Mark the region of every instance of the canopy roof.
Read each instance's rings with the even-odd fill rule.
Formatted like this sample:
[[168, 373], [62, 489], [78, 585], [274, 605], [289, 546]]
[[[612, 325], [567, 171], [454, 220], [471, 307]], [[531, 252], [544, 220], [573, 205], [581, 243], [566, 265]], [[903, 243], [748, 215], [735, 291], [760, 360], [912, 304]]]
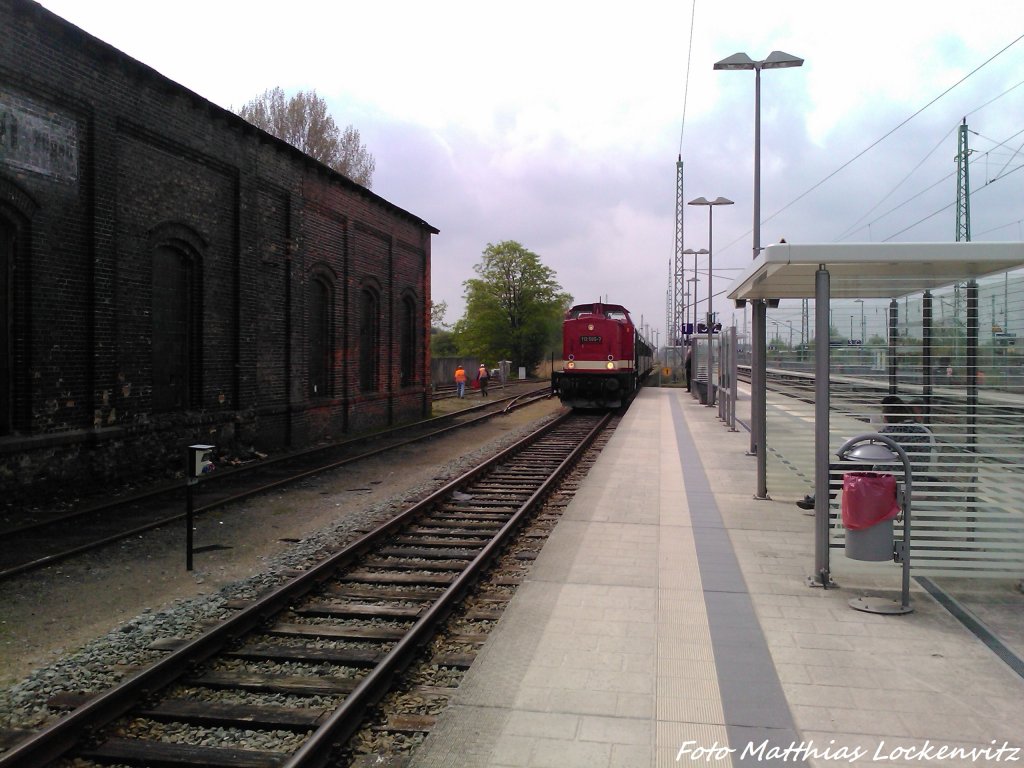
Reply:
[[1024, 243], [955, 242], [946, 243], [774, 244], [766, 247], [750, 266], [729, 288], [729, 299], [815, 298], [815, 272], [823, 264], [830, 274], [830, 297], [835, 298], [895, 298], [1017, 268], [1024, 265]]

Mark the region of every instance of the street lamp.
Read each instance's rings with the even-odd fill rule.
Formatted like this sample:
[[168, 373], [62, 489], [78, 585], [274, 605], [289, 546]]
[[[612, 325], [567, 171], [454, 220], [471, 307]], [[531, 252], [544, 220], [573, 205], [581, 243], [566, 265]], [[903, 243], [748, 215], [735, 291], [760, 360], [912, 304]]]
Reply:
[[[702, 248], [698, 250], [694, 250], [689, 248], [683, 251], [683, 254], [690, 254], [694, 256], [694, 281], [696, 281], [697, 271], [697, 255], [706, 255], [709, 253], [707, 249]], [[696, 320], [696, 293], [694, 292], [694, 297], [693, 330], [695, 330]], [[689, 314], [687, 314], [687, 322], [689, 322]], [[687, 308], [687, 313], [689, 313], [689, 305]]]
[[708, 258], [708, 301], [707, 324], [708, 350], [707, 375], [707, 392], [706, 405], [713, 405], [715, 400], [712, 382], [712, 346], [713, 322], [712, 299], [713, 295], [712, 284], [712, 262], [713, 256], [712, 237], [713, 207], [720, 205], [733, 205], [733, 201], [723, 197], [718, 197], [711, 202], [702, 196], [688, 202], [688, 205], [707, 206], [709, 213], [709, 229], [707, 254]]
[[[687, 299], [687, 317], [689, 318], [691, 306], [690, 298], [692, 295], [693, 317], [693, 322], [695, 325], [696, 319], [697, 287], [696, 283], [699, 283], [699, 278], [695, 276], [686, 280], [687, 283], [693, 283], [692, 290], [688, 292]], [[691, 332], [695, 331], [695, 327], [691, 327]]]
[[[765, 346], [766, 324], [766, 306], [764, 300], [754, 300], [752, 310], [752, 409], [751, 452], [757, 455], [758, 472], [756, 498], [767, 499], [766, 476], [766, 450], [764, 446], [766, 435], [766, 353]], [[774, 51], [765, 59], [757, 62], [744, 53], [736, 53], [714, 64], [714, 70], [755, 70], [754, 190], [753, 195], [753, 258], [757, 258], [761, 249], [760, 242], [760, 74], [762, 69], [800, 67], [803, 63], [803, 59], [778, 51]]]
[[866, 344], [866, 332], [864, 310], [864, 299], [860, 298], [854, 300], [855, 302], [860, 304], [860, 350], [858, 353], [858, 362], [863, 365], [864, 359], [864, 347]]

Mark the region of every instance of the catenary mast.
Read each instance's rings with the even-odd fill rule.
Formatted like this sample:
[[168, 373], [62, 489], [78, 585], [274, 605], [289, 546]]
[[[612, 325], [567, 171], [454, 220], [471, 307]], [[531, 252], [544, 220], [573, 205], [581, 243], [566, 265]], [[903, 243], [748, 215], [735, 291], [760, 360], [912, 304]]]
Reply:
[[964, 241], [968, 243], [971, 239], [970, 228], [970, 209], [969, 196], [970, 192], [968, 162], [970, 151], [968, 147], [968, 130], [965, 117], [959, 129], [957, 164], [957, 209], [956, 242]]
[[684, 284], [685, 280], [683, 251], [684, 245], [683, 227], [684, 218], [683, 163], [680, 153], [677, 160], [676, 173], [675, 237], [674, 242], [673, 275], [672, 288], [673, 295], [671, 323], [667, 335], [672, 346], [680, 348], [682, 344], [682, 333], [685, 309], [684, 300]]

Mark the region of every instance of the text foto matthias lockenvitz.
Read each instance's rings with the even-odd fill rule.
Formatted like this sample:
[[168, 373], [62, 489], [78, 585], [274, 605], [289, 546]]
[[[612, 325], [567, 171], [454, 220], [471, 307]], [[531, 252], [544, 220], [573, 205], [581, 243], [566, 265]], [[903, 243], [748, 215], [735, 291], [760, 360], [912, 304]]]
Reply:
[[935, 743], [929, 740], [913, 745], [891, 745], [881, 739], [873, 749], [859, 745], [853, 746], [837, 745], [834, 739], [825, 744], [817, 744], [812, 740], [791, 743], [785, 747], [765, 740], [760, 742], [748, 742], [744, 747], [732, 747], [715, 742], [710, 745], [702, 745], [695, 741], [685, 741], [676, 754], [676, 762], [712, 764], [737, 756], [742, 760], [796, 762], [813, 759], [852, 764], [899, 762], [941, 763], [952, 760], [973, 762], [983, 766], [1001, 763], [1013, 764], [1024, 760], [1021, 748], [1004, 742], [991, 741], [988, 746], [969, 746]]

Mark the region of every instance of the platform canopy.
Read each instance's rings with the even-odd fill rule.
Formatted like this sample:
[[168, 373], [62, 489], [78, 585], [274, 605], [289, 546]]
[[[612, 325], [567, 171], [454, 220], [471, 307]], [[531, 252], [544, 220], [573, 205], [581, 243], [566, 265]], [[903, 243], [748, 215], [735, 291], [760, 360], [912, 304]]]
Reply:
[[730, 286], [728, 297], [732, 299], [756, 299], [815, 298], [815, 274], [821, 264], [830, 274], [830, 298], [896, 298], [1018, 268], [1024, 266], [1024, 242], [954, 242], [948, 243], [775, 244], [768, 246]]

